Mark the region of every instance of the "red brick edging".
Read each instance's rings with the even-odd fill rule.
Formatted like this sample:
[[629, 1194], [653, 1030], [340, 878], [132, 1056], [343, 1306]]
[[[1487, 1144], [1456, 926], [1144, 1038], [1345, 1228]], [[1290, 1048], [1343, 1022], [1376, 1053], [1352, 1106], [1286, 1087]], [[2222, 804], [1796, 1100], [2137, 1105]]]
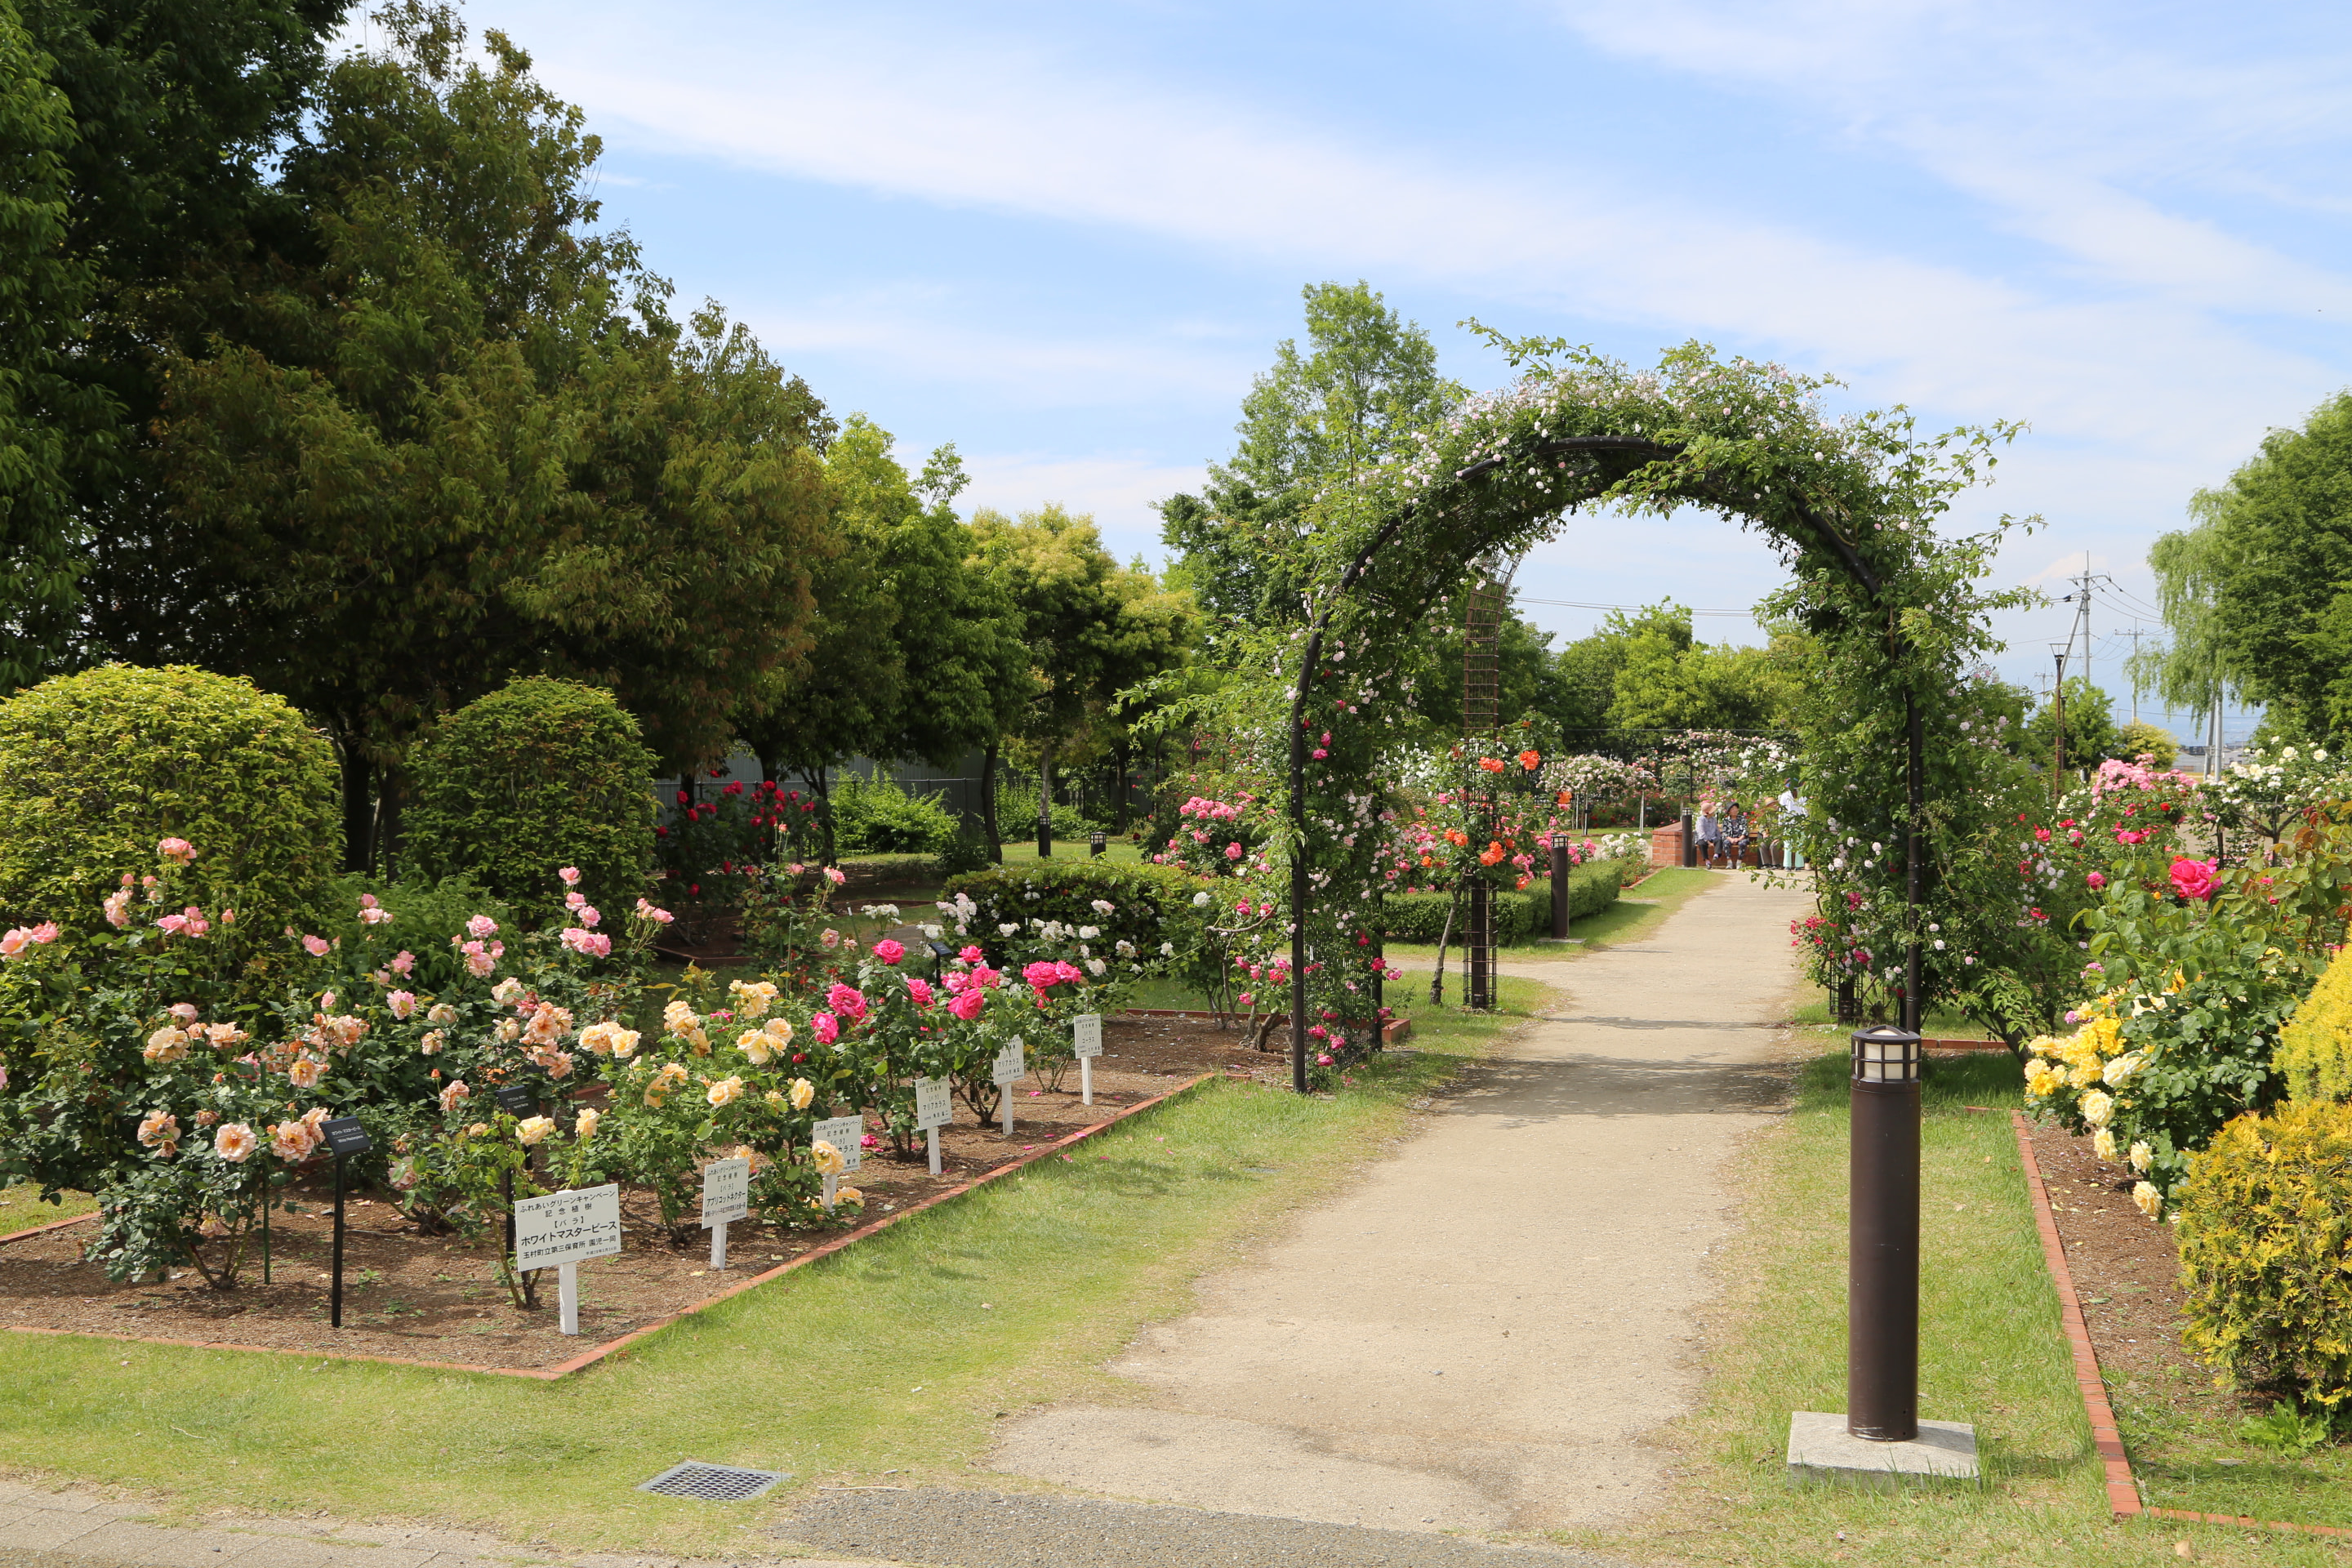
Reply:
[[2106, 1490], [2113, 1518], [2139, 1516], [2352, 1539], [2352, 1529], [2252, 1519], [2147, 1506], [2141, 1499], [2109, 1401], [2031, 1140], [2029, 1121], [2023, 1111], [2011, 1110], [2012, 1121], [2045, 1258], [2061, 1303], [2063, 1325], [2073, 1352], [2078, 1386], [2106, 1475]]
[[[1221, 1075], [1213, 1072], [1202, 1074], [972, 1179], [866, 1225], [659, 1320], [551, 1367], [523, 1369], [397, 1357], [13, 1325], [5, 1326], [12, 1332], [257, 1353], [272, 1353], [316, 1359], [382, 1363], [552, 1382], [595, 1363], [690, 1316], [846, 1247], [916, 1215], [1058, 1152]], [[0, 1244], [95, 1217], [88, 1214], [0, 1237]]]

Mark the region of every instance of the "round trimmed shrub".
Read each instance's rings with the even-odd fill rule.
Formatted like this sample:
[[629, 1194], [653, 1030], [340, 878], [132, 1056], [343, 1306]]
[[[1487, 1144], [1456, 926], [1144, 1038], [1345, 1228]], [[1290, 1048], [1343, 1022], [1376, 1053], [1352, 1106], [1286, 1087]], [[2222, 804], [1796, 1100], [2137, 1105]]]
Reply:
[[102, 927], [101, 901], [126, 871], [143, 875], [160, 869], [157, 845], [166, 837], [185, 839], [195, 854], [173, 883], [175, 894], [213, 912], [235, 909], [237, 929], [261, 940], [276, 937], [289, 923], [310, 930], [322, 914], [328, 887], [341, 867], [340, 773], [331, 744], [283, 700], [246, 681], [192, 668], [112, 665], [48, 680], [0, 703], [0, 925], [54, 920], [69, 931]]
[[2179, 1212], [2179, 1247], [2188, 1295], [2186, 1342], [2194, 1352], [2230, 1370], [2241, 1385], [2328, 1413], [2352, 1407], [2352, 1106], [2320, 1101], [2285, 1104], [2268, 1115], [2232, 1120], [2191, 1162]]
[[2352, 948], [2347, 948], [2333, 960], [2324, 975], [2280, 1032], [2273, 1065], [2286, 1080], [2289, 1098], [2297, 1100], [2352, 1100]]
[[559, 868], [577, 867], [589, 901], [617, 921], [645, 891], [654, 847], [653, 753], [645, 746], [637, 722], [607, 691], [559, 679], [521, 678], [450, 714], [410, 755], [411, 793], [404, 829], [406, 855], [428, 879], [461, 875], [528, 914], [551, 918], [563, 906]]

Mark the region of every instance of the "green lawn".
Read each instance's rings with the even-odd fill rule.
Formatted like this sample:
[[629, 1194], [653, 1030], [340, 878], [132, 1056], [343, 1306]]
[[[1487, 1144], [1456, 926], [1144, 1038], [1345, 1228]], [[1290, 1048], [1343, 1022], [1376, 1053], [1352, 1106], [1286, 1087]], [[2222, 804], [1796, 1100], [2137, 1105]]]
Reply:
[[[1419, 1008], [1417, 1051], [1376, 1058], [1330, 1100], [1216, 1080], [1019, 1178], [1009, 1178], [665, 1331], [624, 1357], [556, 1384], [412, 1368], [0, 1334], [0, 1467], [156, 1490], [184, 1518], [224, 1507], [278, 1513], [319, 1510], [354, 1519], [434, 1519], [573, 1547], [710, 1553], [736, 1551], [816, 1481], [958, 1481], [989, 1445], [994, 1420], [1028, 1405], [1107, 1387], [1101, 1364], [1146, 1321], [1184, 1310], [1192, 1280], [1293, 1207], [1328, 1194], [1406, 1124], [1409, 1107], [1542, 1003], [1540, 985], [1507, 979], [1498, 1016]], [[686, 1458], [792, 1471], [795, 1484], [751, 1504], [721, 1509], [633, 1491], [634, 1484]]]
[[50, 1205], [40, 1201], [38, 1185], [22, 1184], [0, 1189], [0, 1237], [38, 1226], [90, 1212], [96, 1206], [94, 1198], [83, 1194], [64, 1194], [61, 1205]]
[[[1637, 887], [1623, 891], [1618, 901], [1601, 913], [1575, 921], [1572, 932], [1578, 942], [1559, 945], [1533, 942], [1498, 950], [1504, 957], [1514, 961], [1570, 959], [1581, 952], [1643, 941], [1687, 901], [1731, 874], [1670, 867], [1654, 873]], [[1434, 944], [1391, 943], [1386, 950], [1393, 957], [1433, 959], [1437, 950]], [[1460, 930], [1447, 950], [1449, 966], [1458, 962]]]
[[1844, 1409], [1848, 1066], [1838, 1053], [1804, 1063], [1791, 1115], [1757, 1146], [1743, 1200], [1749, 1222], [1727, 1267], [1706, 1405], [1676, 1430], [1685, 1470], [1678, 1507], [1633, 1537], [1577, 1536], [1577, 1541], [1698, 1563], [2019, 1564], [2069, 1568], [2176, 1563], [2175, 1542], [2188, 1538], [2200, 1561], [2236, 1563], [2344, 1563], [2341, 1546], [2155, 1520], [2113, 1523], [2027, 1197], [2008, 1110], [2021, 1100], [2019, 1068], [2005, 1056], [1935, 1060], [1927, 1088], [1923, 1156], [1921, 1415], [1975, 1424], [1987, 1478], [1981, 1489], [1947, 1487], [1886, 1494], [1790, 1485], [1783, 1466], [1790, 1413]]

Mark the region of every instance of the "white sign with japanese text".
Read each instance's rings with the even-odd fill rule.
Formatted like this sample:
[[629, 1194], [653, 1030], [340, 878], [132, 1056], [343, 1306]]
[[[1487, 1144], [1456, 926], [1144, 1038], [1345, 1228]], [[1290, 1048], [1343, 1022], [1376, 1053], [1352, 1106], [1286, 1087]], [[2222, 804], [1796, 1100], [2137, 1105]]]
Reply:
[[739, 1157], [714, 1161], [704, 1168], [700, 1224], [706, 1228], [748, 1218], [751, 1160]]
[[861, 1166], [864, 1123], [861, 1116], [853, 1115], [823, 1120], [815, 1122], [812, 1133], [812, 1141], [830, 1143], [839, 1152], [844, 1161], [843, 1174], [856, 1172]]
[[1101, 1015], [1081, 1015], [1073, 1018], [1074, 1053], [1078, 1059], [1098, 1058], [1103, 1052], [1103, 1020]]
[[513, 1207], [516, 1268], [528, 1270], [618, 1254], [622, 1249], [619, 1185], [609, 1184], [599, 1187], [562, 1191], [517, 1201]]
[[995, 1058], [992, 1081], [996, 1087], [1006, 1088], [1017, 1083], [1026, 1075], [1024, 1043], [1020, 1037], [1013, 1037]]
[[948, 1080], [919, 1078], [914, 1082], [916, 1131], [926, 1132], [952, 1121], [952, 1102], [950, 1084]]

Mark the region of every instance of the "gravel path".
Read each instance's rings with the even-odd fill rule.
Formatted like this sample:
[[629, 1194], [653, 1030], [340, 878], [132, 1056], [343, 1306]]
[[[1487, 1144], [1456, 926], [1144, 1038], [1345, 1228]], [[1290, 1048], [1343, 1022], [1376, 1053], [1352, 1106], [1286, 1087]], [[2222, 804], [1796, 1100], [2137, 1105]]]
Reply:
[[1578, 1552], [1495, 1547], [1434, 1534], [1356, 1528], [1256, 1515], [1058, 1497], [940, 1489], [832, 1495], [803, 1508], [778, 1537], [845, 1556], [953, 1568], [1630, 1568], [1621, 1562]]
[[1670, 1455], [1653, 1434], [1690, 1408], [1698, 1390], [1696, 1310], [1714, 1289], [1707, 1258], [1733, 1228], [1722, 1172], [1786, 1099], [1780, 1019], [1793, 979], [1787, 926], [1811, 898], [1728, 877], [1682, 907], [1641, 945], [1594, 952], [1543, 975], [1568, 994], [1435, 1106], [1422, 1132], [1331, 1202], [1300, 1215], [1254, 1260], [1201, 1281], [1194, 1312], [1148, 1330], [1110, 1367], [1147, 1394], [1141, 1405], [1060, 1406], [1009, 1423], [991, 1462], [996, 1469], [1097, 1494], [1375, 1529], [1497, 1532], [1610, 1527], [1650, 1513], [1667, 1498]]

